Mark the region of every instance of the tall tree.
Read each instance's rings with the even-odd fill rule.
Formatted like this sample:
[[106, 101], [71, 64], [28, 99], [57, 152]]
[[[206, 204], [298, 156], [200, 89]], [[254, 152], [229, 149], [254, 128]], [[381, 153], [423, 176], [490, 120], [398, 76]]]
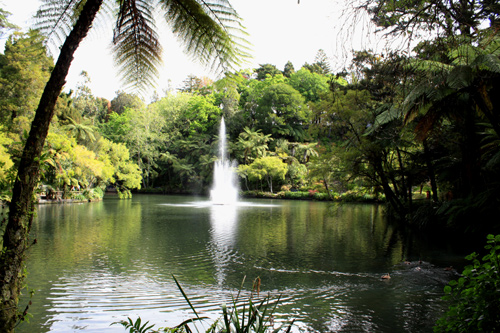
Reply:
[[278, 69], [277, 69], [275, 65], [269, 64], [261, 64], [259, 68], [255, 69], [255, 73], [257, 74], [257, 80], [262, 81], [266, 79], [267, 75], [269, 75], [273, 76], [278, 74], [282, 74], [282, 72]]
[[48, 33], [53, 40], [63, 40], [58, 59], [40, 100], [20, 161], [9, 212], [8, 220], [3, 237], [3, 246], [0, 257], [0, 326], [4, 332], [12, 332], [18, 320], [22, 318], [17, 309], [22, 280], [23, 263], [29, 242], [28, 236], [33, 218], [34, 206], [32, 196], [39, 177], [40, 157], [58, 97], [62, 89], [76, 50], [81, 42], [85, 38], [104, 2], [109, 13], [116, 13], [117, 19], [113, 37], [116, 64], [120, 65], [122, 77], [131, 87], [140, 90], [153, 83], [158, 72], [158, 67], [161, 62], [161, 46], [159, 42], [154, 21], [154, 9], [159, 8], [175, 34], [183, 41], [187, 51], [219, 70], [224, 71], [238, 62], [240, 57], [245, 55], [245, 48], [235, 34], [242, 32], [240, 18], [227, 0], [217, 1], [189, 0], [125, 0], [117, 2], [109, 0], [45, 0], [39, 13], [41, 21], [40, 28]]
[[92, 92], [90, 87], [91, 79], [86, 71], [82, 71], [80, 75], [81, 79], [79, 83], [75, 92], [74, 101], [74, 107], [79, 110], [79, 111], [84, 118], [89, 118], [93, 125], [103, 122], [108, 112], [108, 101], [102, 98], [98, 98], [94, 96]]
[[137, 95], [128, 93], [123, 91], [118, 91], [115, 98], [111, 100], [111, 110], [118, 114], [122, 114], [127, 108], [134, 109], [140, 109], [146, 106], [144, 103]]
[[295, 69], [292, 62], [290, 61], [288, 61], [285, 65], [283, 73], [284, 76], [290, 78], [291, 75], [295, 73]]
[[0, 120], [2, 124], [6, 124], [9, 130], [17, 129], [18, 131], [29, 130], [29, 124], [33, 119], [35, 109], [53, 65], [53, 60], [47, 56], [46, 50], [43, 44], [44, 38], [40, 33], [34, 30], [31, 30], [27, 33], [16, 32], [9, 37], [5, 44], [5, 50], [3, 55], [0, 55]]
[[306, 104], [302, 95], [290, 85], [283, 83], [278, 83], [269, 87], [261, 97], [256, 110], [257, 127], [262, 129], [265, 134], [273, 134], [279, 137], [290, 139], [292, 141], [303, 141], [306, 135], [304, 125], [309, 122], [310, 110]]

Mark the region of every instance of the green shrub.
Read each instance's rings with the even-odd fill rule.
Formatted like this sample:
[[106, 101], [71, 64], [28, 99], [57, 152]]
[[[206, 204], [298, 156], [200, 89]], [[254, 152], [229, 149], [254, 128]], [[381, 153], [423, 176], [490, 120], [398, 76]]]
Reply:
[[457, 280], [452, 280], [444, 289], [445, 295], [443, 299], [453, 302], [448, 311], [435, 323], [434, 332], [495, 332], [500, 326], [500, 235], [494, 236], [490, 234], [487, 237], [487, 244], [484, 248], [490, 251], [482, 259], [482, 263], [478, 258], [478, 254], [474, 252], [465, 258], [473, 263], [465, 267], [461, 277]]
[[117, 194], [119, 199], [128, 199], [132, 198], [132, 194], [130, 190], [126, 189], [122, 189], [121, 192], [117, 187]]
[[329, 193], [320, 192], [316, 192], [318, 193], [314, 193], [313, 198], [316, 200], [324, 200], [322, 201], [330, 200], [330, 198], [328, 194]]
[[83, 193], [84, 197], [88, 200], [98, 200], [103, 198], [104, 194], [103, 190], [99, 188], [93, 188], [95, 189], [84, 190]]
[[79, 194], [73, 194], [71, 195], [71, 199], [77, 201], [88, 201], [87, 197], [82, 193], [77, 193]]
[[309, 199], [310, 197], [310, 196], [309, 192], [299, 191], [295, 192], [285, 192], [285, 198], [288, 199]]
[[100, 199], [102, 199], [104, 196], [104, 190], [102, 188], [98, 187], [97, 187], [93, 189], [93, 191], [95, 198]]

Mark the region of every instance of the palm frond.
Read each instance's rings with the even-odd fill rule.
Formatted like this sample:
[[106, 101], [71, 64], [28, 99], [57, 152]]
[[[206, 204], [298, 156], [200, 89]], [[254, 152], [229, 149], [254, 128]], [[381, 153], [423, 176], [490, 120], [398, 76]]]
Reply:
[[78, 14], [81, 10], [85, 2], [82, 0], [41, 0], [41, 5], [35, 16], [36, 21], [35, 26], [44, 36], [46, 36], [49, 43], [56, 48], [63, 43], [71, 30], [78, 17]]
[[[34, 28], [38, 29], [46, 38], [49, 51], [55, 56], [71, 31], [82, 10], [86, 0], [40, 0], [41, 4], [35, 16], [35, 21]], [[104, 0], [99, 11], [96, 16], [93, 27], [101, 28], [106, 27], [108, 22], [112, 21], [115, 7], [112, 0]]]
[[474, 75], [473, 70], [470, 66], [461, 65], [453, 68], [453, 69], [449, 74], [447, 78], [447, 83], [450, 88], [453, 89], [459, 90], [463, 88], [467, 87], [471, 84], [474, 79]]
[[452, 60], [452, 64], [456, 66], [465, 66], [471, 64], [476, 58], [479, 54], [479, 49], [473, 45], [469, 43], [462, 43], [461, 45], [451, 50], [448, 55]]
[[139, 91], [147, 86], [154, 85], [159, 72], [158, 68], [161, 64], [161, 55], [162, 51], [155, 25], [153, 15], [154, 8], [149, 0], [123, 0], [120, 5], [113, 36], [114, 52], [114, 58], [116, 63], [119, 67], [119, 73], [124, 83], [129, 84], [131, 88], [135, 89]]
[[209, 66], [213, 70], [223, 72], [233, 71], [234, 67], [240, 64], [241, 60], [249, 57], [247, 43], [243, 38], [246, 34], [241, 23], [241, 19], [228, 0], [215, 0], [211, 1], [197, 0], [160, 0], [165, 14], [165, 19], [171, 27], [174, 34], [184, 46], [187, 53], [195, 56], [204, 64]]
[[479, 56], [475, 59], [475, 60], [471, 65], [478, 68], [480, 70], [485, 71], [489, 71], [498, 74], [500, 74], [500, 60], [498, 56], [493, 54], [483, 54]]
[[430, 60], [418, 59], [408, 59], [405, 68], [417, 72], [422, 72], [427, 74], [432, 73], [441, 73], [450, 71], [453, 67], [452, 65], [446, 64], [442, 62]]

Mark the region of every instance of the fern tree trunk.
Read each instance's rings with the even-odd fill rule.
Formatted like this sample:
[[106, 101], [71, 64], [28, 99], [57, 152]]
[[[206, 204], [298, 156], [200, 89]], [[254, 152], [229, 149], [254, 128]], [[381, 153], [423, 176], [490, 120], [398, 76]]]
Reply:
[[18, 173], [13, 190], [7, 225], [3, 237], [3, 246], [0, 258], [0, 332], [13, 332], [17, 322], [23, 318], [23, 313], [18, 311], [18, 306], [20, 291], [23, 281], [23, 272], [25, 256], [29, 243], [29, 233], [33, 216], [33, 207], [34, 189], [39, 179], [39, 161], [51, 120], [53, 116], [56, 102], [63, 86], [72, 61], [74, 53], [88, 32], [103, 0], [88, 0], [71, 32], [62, 46], [59, 57], [40, 100], [23, 153], [18, 169]]

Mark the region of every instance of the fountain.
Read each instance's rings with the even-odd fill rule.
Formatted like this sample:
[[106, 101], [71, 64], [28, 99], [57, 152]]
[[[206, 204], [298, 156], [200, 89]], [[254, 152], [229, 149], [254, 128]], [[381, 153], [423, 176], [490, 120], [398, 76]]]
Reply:
[[236, 167], [236, 162], [229, 160], [227, 155], [226, 138], [226, 131], [224, 119], [222, 117], [220, 125], [219, 136], [218, 155], [219, 159], [214, 163], [214, 174], [213, 185], [210, 193], [210, 197], [212, 204], [223, 205], [236, 204], [238, 197], [238, 189], [236, 179], [236, 175], [234, 170]]

